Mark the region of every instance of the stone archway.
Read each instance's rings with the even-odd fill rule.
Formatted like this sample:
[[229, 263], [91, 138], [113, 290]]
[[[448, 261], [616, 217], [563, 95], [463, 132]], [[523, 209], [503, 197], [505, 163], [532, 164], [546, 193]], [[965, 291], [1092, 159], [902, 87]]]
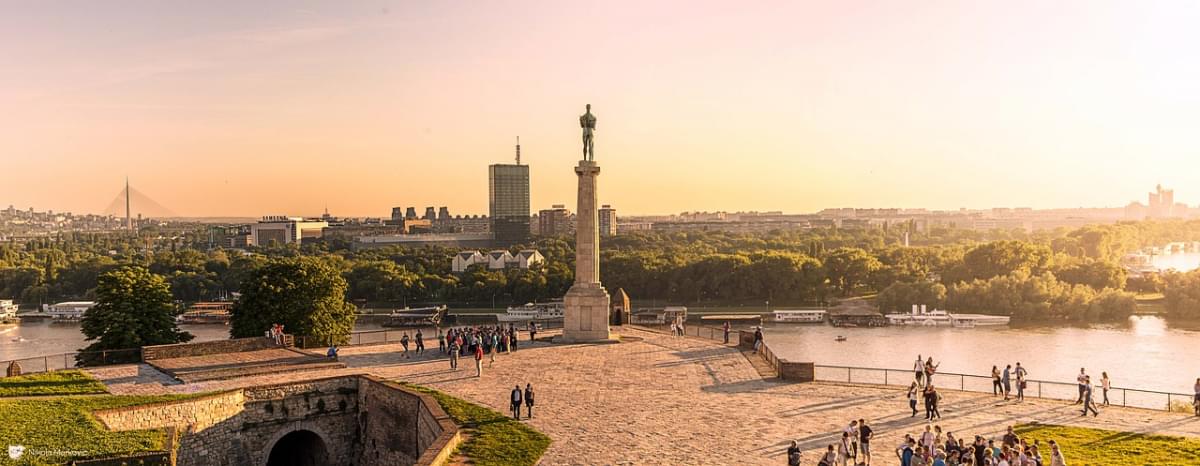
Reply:
[[267, 454], [266, 466], [330, 466], [328, 447], [322, 436], [309, 430], [300, 429], [289, 432], [276, 440]]

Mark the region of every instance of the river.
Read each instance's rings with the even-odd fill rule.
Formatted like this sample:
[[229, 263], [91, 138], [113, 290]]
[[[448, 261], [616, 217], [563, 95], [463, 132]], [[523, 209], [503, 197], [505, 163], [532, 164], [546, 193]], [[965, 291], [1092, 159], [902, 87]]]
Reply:
[[[1101, 371], [1107, 371], [1115, 386], [1181, 393], [1192, 393], [1192, 385], [1200, 373], [1200, 360], [1191, 353], [1200, 349], [1200, 328], [1172, 328], [1164, 318], [1154, 316], [1134, 316], [1124, 325], [1095, 325], [1084, 327], [1004, 327], [964, 329], [941, 327], [836, 328], [826, 325], [764, 324], [765, 340], [779, 358], [797, 361], [812, 361], [818, 364], [911, 370], [918, 354], [940, 363], [939, 372], [988, 375], [993, 365], [1003, 366], [1020, 362], [1029, 372], [1031, 379], [1072, 382], [1082, 366], [1098, 382]], [[848, 338], [843, 342], [834, 341], [839, 334]]]

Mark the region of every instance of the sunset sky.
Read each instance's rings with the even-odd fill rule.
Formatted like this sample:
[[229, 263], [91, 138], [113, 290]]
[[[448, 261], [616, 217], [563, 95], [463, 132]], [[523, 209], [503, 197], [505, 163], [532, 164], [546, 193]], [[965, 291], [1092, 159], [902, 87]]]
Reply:
[[488, 163], [510, 162], [518, 134], [531, 171], [533, 210], [574, 202], [574, 164], [580, 157], [578, 116], [589, 102], [598, 118], [595, 154], [602, 168], [600, 198], [625, 214], [713, 210], [815, 211], [827, 207], [913, 207], [944, 208], [1122, 206], [1159, 184], [1175, 188], [1178, 202], [1200, 201], [1200, 2], [1002, 1], [775, 2], [545, 1], [361, 1], [0, 1], [0, 192], [0, 206], [99, 213], [115, 198], [127, 174], [136, 188], [181, 216], [314, 215], [327, 206], [334, 215], [386, 216], [392, 206], [449, 206], [452, 213], [486, 213]]

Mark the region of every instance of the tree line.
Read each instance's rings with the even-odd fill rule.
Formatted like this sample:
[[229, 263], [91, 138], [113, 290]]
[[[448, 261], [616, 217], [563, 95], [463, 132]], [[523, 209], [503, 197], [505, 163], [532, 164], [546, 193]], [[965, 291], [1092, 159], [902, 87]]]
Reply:
[[[1133, 313], [1132, 293], [1164, 292], [1171, 315], [1194, 315], [1200, 296], [1200, 279], [1189, 273], [1130, 278], [1119, 264], [1121, 255], [1145, 246], [1200, 239], [1200, 221], [1143, 221], [1036, 232], [1006, 231], [979, 232], [952, 228], [917, 229], [910, 222], [869, 229], [782, 230], [757, 233], [693, 232], [647, 232], [602, 239], [601, 275], [609, 289], [623, 288], [634, 299], [696, 305], [759, 305], [765, 300], [780, 305], [823, 305], [841, 297], [874, 294], [881, 311], [904, 311], [914, 303], [963, 311], [1005, 314], [1028, 320], [1108, 320]], [[478, 265], [463, 273], [452, 273], [450, 263], [457, 250], [429, 247], [356, 250], [335, 242], [253, 248], [249, 251], [209, 248], [204, 230], [172, 235], [143, 232], [136, 237], [107, 234], [70, 234], [19, 243], [0, 243], [0, 298], [13, 298], [28, 306], [68, 299], [95, 299], [101, 274], [126, 266], [139, 267], [162, 279], [174, 300], [181, 303], [232, 298], [255, 272], [277, 259], [308, 257], [334, 271], [346, 282], [345, 299], [361, 306], [392, 306], [443, 303], [476, 307], [502, 306], [562, 297], [573, 281], [574, 250], [569, 238], [545, 238], [512, 249], [536, 248], [547, 258], [546, 263], [527, 269], [490, 270]], [[911, 244], [902, 245], [906, 233]]]

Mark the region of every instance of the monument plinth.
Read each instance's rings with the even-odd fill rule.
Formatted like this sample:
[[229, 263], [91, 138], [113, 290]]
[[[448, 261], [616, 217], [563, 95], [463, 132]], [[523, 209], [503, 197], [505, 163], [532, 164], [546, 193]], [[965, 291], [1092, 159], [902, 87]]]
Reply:
[[609, 322], [610, 296], [601, 284], [599, 277], [599, 233], [597, 201], [597, 180], [600, 170], [595, 160], [581, 160], [575, 170], [578, 177], [578, 194], [576, 236], [576, 266], [575, 281], [564, 298], [565, 309], [564, 328], [561, 341], [567, 343], [604, 342], [616, 342], [616, 335], [610, 333]]

